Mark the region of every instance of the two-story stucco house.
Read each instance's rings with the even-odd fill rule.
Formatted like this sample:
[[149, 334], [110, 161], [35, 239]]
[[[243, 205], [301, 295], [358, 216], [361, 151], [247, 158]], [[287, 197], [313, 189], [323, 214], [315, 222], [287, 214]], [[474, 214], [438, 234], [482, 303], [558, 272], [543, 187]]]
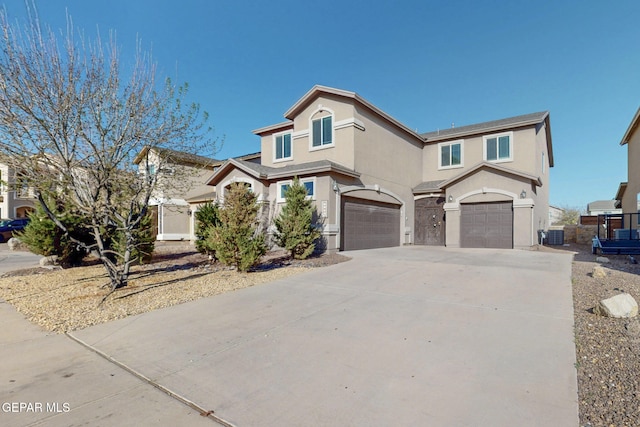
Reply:
[[36, 202], [32, 188], [27, 185], [20, 185], [19, 177], [16, 176], [16, 172], [5, 163], [0, 164], [0, 218], [22, 218], [27, 217], [29, 213], [33, 211]]
[[284, 113], [286, 121], [254, 130], [261, 140], [261, 164], [234, 159], [225, 162], [208, 180], [222, 202], [225, 189], [233, 182], [243, 182], [257, 194], [259, 200], [269, 204], [273, 216], [284, 203], [284, 192], [295, 176], [307, 187], [310, 199], [314, 200], [323, 230], [324, 243], [328, 250], [347, 250], [416, 244], [458, 247], [486, 247], [529, 248], [537, 244], [537, 230], [548, 226], [549, 169], [553, 164], [549, 114], [545, 112], [422, 134], [416, 132], [353, 92], [316, 85]]

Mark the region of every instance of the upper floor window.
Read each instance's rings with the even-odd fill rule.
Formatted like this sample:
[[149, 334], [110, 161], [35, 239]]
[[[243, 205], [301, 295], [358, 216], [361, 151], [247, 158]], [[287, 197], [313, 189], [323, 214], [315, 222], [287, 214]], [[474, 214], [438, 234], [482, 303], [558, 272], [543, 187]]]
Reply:
[[325, 145], [329, 145], [333, 143], [333, 131], [332, 116], [326, 116], [312, 121], [312, 147], [320, 147]]
[[439, 159], [439, 168], [448, 168], [459, 167], [463, 165], [463, 141], [455, 141], [453, 142], [441, 143], [438, 145], [440, 154]]
[[292, 155], [291, 150], [291, 134], [289, 133], [274, 136], [275, 149], [274, 150], [275, 156], [274, 160], [280, 160], [291, 159]]
[[513, 161], [513, 132], [508, 133], [488, 136], [483, 137], [484, 143], [484, 160], [492, 162]]

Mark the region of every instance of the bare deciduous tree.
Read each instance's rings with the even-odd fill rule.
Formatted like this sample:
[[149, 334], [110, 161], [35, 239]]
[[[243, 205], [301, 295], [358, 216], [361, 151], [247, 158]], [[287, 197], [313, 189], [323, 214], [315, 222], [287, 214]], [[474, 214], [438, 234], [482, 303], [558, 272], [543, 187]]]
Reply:
[[[164, 86], [156, 84], [156, 63], [137, 46], [135, 59], [125, 80], [114, 34], [105, 42], [98, 36], [92, 42], [75, 30], [69, 17], [65, 31], [56, 32], [40, 24], [34, 7], [27, 6], [30, 17], [25, 24], [11, 23], [5, 11], [0, 12], [0, 151], [1, 160], [20, 173], [21, 180], [35, 190], [35, 195], [57, 226], [66, 231], [47, 195], [54, 194], [56, 199], [69, 203], [86, 217], [93, 238], [90, 243], [74, 239], [74, 243], [98, 254], [108, 273], [112, 290], [126, 286], [132, 262], [131, 251], [136, 245], [135, 231], [146, 214], [150, 198], [158, 190], [190, 184], [193, 180], [181, 177], [191, 169], [162, 163], [171, 162], [170, 156], [155, 157], [153, 174], [148, 167], [150, 154], [134, 165], [133, 159], [141, 153], [158, 153], [168, 147], [177, 152], [206, 154], [215, 153], [216, 141], [210, 139], [206, 113], [201, 113], [198, 105], [185, 103], [186, 87], [176, 87], [168, 79]], [[126, 242], [122, 250], [115, 251], [109, 244], [108, 229], [124, 234]]]

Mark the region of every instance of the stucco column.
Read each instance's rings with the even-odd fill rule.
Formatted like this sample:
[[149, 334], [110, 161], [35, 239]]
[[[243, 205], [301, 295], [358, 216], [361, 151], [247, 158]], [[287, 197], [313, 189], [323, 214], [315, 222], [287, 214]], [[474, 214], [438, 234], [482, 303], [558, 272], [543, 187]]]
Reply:
[[533, 212], [534, 203], [533, 199], [514, 199], [513, 204], [513, 228], [514, 232], [513, 239], [514, 249], [528, 249], [537, 244], [537, 230], [534, 229]]
[[443, 207], [445, 212], [445, 220], [446, 230], [445, 239], [446, 237], [445, 246], [447, 247], [456, 248], [460, 248], [460, 216], [461, 218], [460, 204], [456, 202], [454, 203], [445, 203]]

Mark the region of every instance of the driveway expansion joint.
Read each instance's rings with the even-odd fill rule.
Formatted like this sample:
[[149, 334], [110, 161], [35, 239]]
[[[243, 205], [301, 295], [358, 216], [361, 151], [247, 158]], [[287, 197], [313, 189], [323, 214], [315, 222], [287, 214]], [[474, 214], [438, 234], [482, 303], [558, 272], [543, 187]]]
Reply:
[[198, 412], [202, 416], [208, 418], [221, 425], [227, 427], [236, 427], [235, 425], [223, 419], [215, 414], [213, 410], [206, 410], [194, 402], [179, 394], [156, 382], [150, 378], [119, 361], [77, 337], [67, 331], [66, 336], [77, 343], [127, 372], [164, 393], [170, 397]]

